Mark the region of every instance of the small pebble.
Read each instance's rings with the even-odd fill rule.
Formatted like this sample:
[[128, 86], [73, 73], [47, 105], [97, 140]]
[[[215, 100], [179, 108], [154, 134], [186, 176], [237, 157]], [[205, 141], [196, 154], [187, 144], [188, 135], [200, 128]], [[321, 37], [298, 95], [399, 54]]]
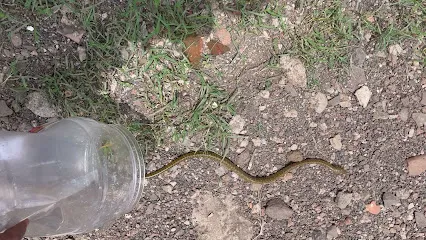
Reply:
[[298, 112], [296, 110], [292, 109], [293, 110], [286, 111], [284, 112], [284, 116], [288, 118], [297, 118], [298, 114]]
[[248, 146], [249, 142], [247, 138], [246, 138], [242, 140], [239, 146], [242, 148], [246, 148]]
[[385, 207], [388, 208], [395, 205], [397, 206], [400, 205], [400, 201], [396, 196], [395, 194], [390, 192], [385, 192], [382, 197], [384, 204]]
[[11, 36], [11, 41], [13, 46], [16, 47], [20, 47], [22, 44], [22, 39], [20, 34], [18, 33], [12, 33]]
[[330, 143], [333, 148], [337, 150], [341, 150], [343, 146], [341, 140], [342, 140], [340, 135], [338, 133], [335, 137], [331, 138], [330, 139]]
[[327, 239], [329, 240], [337, 238], [341, 233], [340, 229], [337, 226], [333, 225], [327, 232]]
[[355, 96], [356, 96], [359, 103], [363, 108], [366, 108], [372, 95], [372, 93], [367, 86], [363, 86], [355, 92]]
[[328, 101], [326, 95], [322, 93], [317, 93], [314, 100], [315, 102], [315, 109], [316, 113], [322, 113], [327, 107]]
[[302, 152], [301, 152], [297, 150], [293, 150], [289, 152], [286, 157], [288, 161], [293, 162], [299, 162], [303, 160], [303, 156]]
[[259, 94], [259, 96], [265, 99], [268, 99], [270, 96], [270, 92], [267, 90], [262, 90]]
[[239, 115], [235, 115], [231, 120], [229, 123], [229, 124], [231, 128], [232, 133], [236, 134], [240, 134], [241, 132], [244, 128], [245, 124], [245, 120]]
[[162, 186], [162, 189], [166, 192], [170, 194], [172, 193], [173, 187], [174, 186], [168, 185], [164, 185], [166, 186]]
[[353, 198], [353, 195], [354, 194], [341, 191], [337, 194], [336, 199], [337, 206], [341, 209], [343, 209], [347, 207], [351, 202]]
[[275, 199], [269, 200], [266, 205], [266, 207], [265, 211], [266, 215], [274, 219], [279, 220], [289, 219], [292, 215], [293, 211], [282, 199], [277, 198]]
[[415, 212], [414, 212], [416, 224], [418, 228], [426, 228], [426, 218], [423, 212], [417, 211]]
[[426, 155], [419, 155], [417, 156], [411, 157], [407, 159], [406, 160], [408, 172], [409, 177], [410, 176], [417, 176], [424, 172], [426, 169]]

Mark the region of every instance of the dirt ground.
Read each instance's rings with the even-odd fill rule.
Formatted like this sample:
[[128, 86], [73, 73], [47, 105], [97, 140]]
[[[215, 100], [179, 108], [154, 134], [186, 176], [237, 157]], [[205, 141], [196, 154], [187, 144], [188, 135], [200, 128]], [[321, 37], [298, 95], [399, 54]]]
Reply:
[[[89, 116], [98, 120], [123, 123], [164, 121], [164, 114], [159, 121], [158, 114], [173, 97], [171, 93], [178, 91], [179, 102], [183, 102], [182, 109], [191, 109], [197, 102], [203, 79], [232, 96], [235, 113], [219, 112], [229, 124], [230, 138], [226, 148], [227, 156], [252, 175], [269, 175], [292, 161], [299, 161], [303, 158], [321, 158], [344, 168], [348, 172], [340, 176], [322, 166], [303, 166], [275, 182], [261, 186], [247, 183], [218, 164], [204, 159], [195, 159], [177, 166], [157, 177], [145, 181], [143, 196], [134, 209], [107, 228], [81, 235], [31, 239], [210, 239], [426, 239], [426, 175], [413, 173], [407, 166], [407, 158], [423, 155], [424, 159], [413, 168], [426, 170], [426, 69], [426, 4], [421, 1], [376, 1], [314, 1], [265, 1], [282, 8], [279, 17], [267, 11], [253, 15], [257, 22], [244, 22], [244, 14], [226, 11], [217, 4], [211, 4], [215, 24], [210, 32], [201, 34], [204, 40], [216, 38], [215, 30], [225, 28], [231, 37], [230, 51], [216, 56], [209, 55], [201, 64], [202, 79], [189, 65], [179, 73], [189, 77], [183, 83], [173, 75], [169, 85], [162, 86], [164, 99], [156, 101], [150, 94], [155, 84], [136, 80], [148, 76], [170, 77], [162, 71], [170, 62], [158, 62], [157, 68], [141, 73], [125, 67], [103, 72], [104, 90], [112, 100], [105, 103], [119, 109], [117, 114], [104, 119], [96, 106]], [[63, 10], [42, 19], [10, 3], [2, 6], [9, 11], [25, 13], [25, 19], [42, 29], [36, 44], [27, 24], [16, 24], [12, 34], [10, 25], [0, 25], [0, 80], [1, 84], [0, 125], [4, 130], [27, 131], [32, 127], [69, 115], [67, 105], [48, 97], [34, 104], [34, 92], [42, 92], [51, 87], [41, 76], [53, 76], [56, 70], [68, 65], [84, 70], [78, 49], [83, 46], [60, 33], [64, 28]], [[172, 140], [165, 128], [158, 128], [166, 135], [153, 147], [149, 147], [144, 160], [148, 172], [158, 168], [184, 152], [205, 147], [206, 135], [194, 133], [179, 141]], [[168, 44], [166, 38], [153, 39], [150, 47], [167, 49], [178, 59], [184, 58], [182, 45]], [[330, 27], [330, 38], [321, 43], [319, 36], [308, 35], [316, 29], [326, 33]], [[148, 65], [149, 57], [132, 63], [132, 67]], [[208, 148], [220, 153], [224, 150], [217, 141]], [[124, 6], [126, 1], [105, 1], [117, 8]], [[173, 125], [183, 112], [167, 115]], [[137, 46], [126, 48], [130, 53], [139, 53]], [[87, 43], [90, 39], [85, 32], [81, 43]], [[121, 51], [128, 63], [133, 61], [125, 52]], [[101, 12], [111, 14], [112, 8], [104, 8]], [[143, 101], [144, 97], [153, 99], [150, 105]], [[84, 116], [88, 115], [82, 110], [74, 114]], [[419, 27], [414, 30], [408, 21]], [[79, 94], [72, 89], [70, 96]], [[335, 20], [324, 23], [323, 18]], [[353, 26], [349, 33], [347, 22]], [[52, 90], [50, 97], [58, 96]]]

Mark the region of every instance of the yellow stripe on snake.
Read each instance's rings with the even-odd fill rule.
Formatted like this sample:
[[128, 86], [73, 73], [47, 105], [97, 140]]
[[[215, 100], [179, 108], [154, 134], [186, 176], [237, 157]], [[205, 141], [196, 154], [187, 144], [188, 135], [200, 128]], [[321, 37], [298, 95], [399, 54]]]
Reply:
[[176, 158], [166, 165], [159, 169], [149, 173], [146, 176], [146, 178], [150, 178], [158, 175], [168, 170], [174, 166], [180, 163], [189, 159], [198, 158], [205, 158], [217, 162], [225, 167], [229, 170], [234, 172], [241, 178], [246, 181], [251, 183], [262, 184], [266, 184], [271, 183], [279, 179], [295, 168], [306, 165], [316, 164], [317, 165], [321, 165], [333, 171], [338, 174], [345, 174], [346, 170], [339, 166], [330, 163], [322, 159], [314, 158], [308, 158], [302, 161], [298, 162], [293, 162], [286, 166], [280, 169], [274, 173], [267, 176], [253, 176], [249, 174], [240, 168], [228, 158], [215, 153], [210, 151], [193, 151], [181, 155]]

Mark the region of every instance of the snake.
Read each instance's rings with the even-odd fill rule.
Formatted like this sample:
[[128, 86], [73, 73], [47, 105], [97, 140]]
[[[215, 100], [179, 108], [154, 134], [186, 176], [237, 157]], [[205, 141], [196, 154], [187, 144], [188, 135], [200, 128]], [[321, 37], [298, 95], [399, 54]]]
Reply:
[[235, 173], [242, 179], [249, 183], [262, 184], [268, 184], [276, 181], [284, 176], [294, 169], [302, 166], [314, 164], [323, 166], [331, 170], [337, 174], [345, 174], [346, 170], [342, 167], [328, 162], [325, 160], [317, 158], [308, 158], [303, 160], [299, 162], [292, 162], [284, 167], [269, 175], [265, 176], [255, 176], [251, 175], [239, 167], [234, 163], [227, 157], [223, 156], [211, 151], [206, 151], [191, 151], [183, 154], [177, 157], [167, 164], [160, 168], [146, 174], [145, 178], [151, 178], [160, 174], [166, 171], [182, 162], [186, 161], [190, 159], [203, 158], [211, 160], [216, 162], [222, 165], [229, 170]]

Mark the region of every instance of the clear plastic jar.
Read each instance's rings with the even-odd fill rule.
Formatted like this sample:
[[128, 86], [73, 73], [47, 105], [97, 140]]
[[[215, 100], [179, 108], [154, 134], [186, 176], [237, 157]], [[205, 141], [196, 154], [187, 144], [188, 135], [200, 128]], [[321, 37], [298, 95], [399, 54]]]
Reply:
[[144, 163], [140, 147], [131, 133], [121, 126], [103, 124], [90, 119], [82, 118], [68, 118], [46, 125], [36, 133], [0, 132], [0, 232], [28, 217], [30, 221], [25, 237], [56, 236], [89, 232], [113, 221], [131, 210], [140, 198], [144, 181]]

